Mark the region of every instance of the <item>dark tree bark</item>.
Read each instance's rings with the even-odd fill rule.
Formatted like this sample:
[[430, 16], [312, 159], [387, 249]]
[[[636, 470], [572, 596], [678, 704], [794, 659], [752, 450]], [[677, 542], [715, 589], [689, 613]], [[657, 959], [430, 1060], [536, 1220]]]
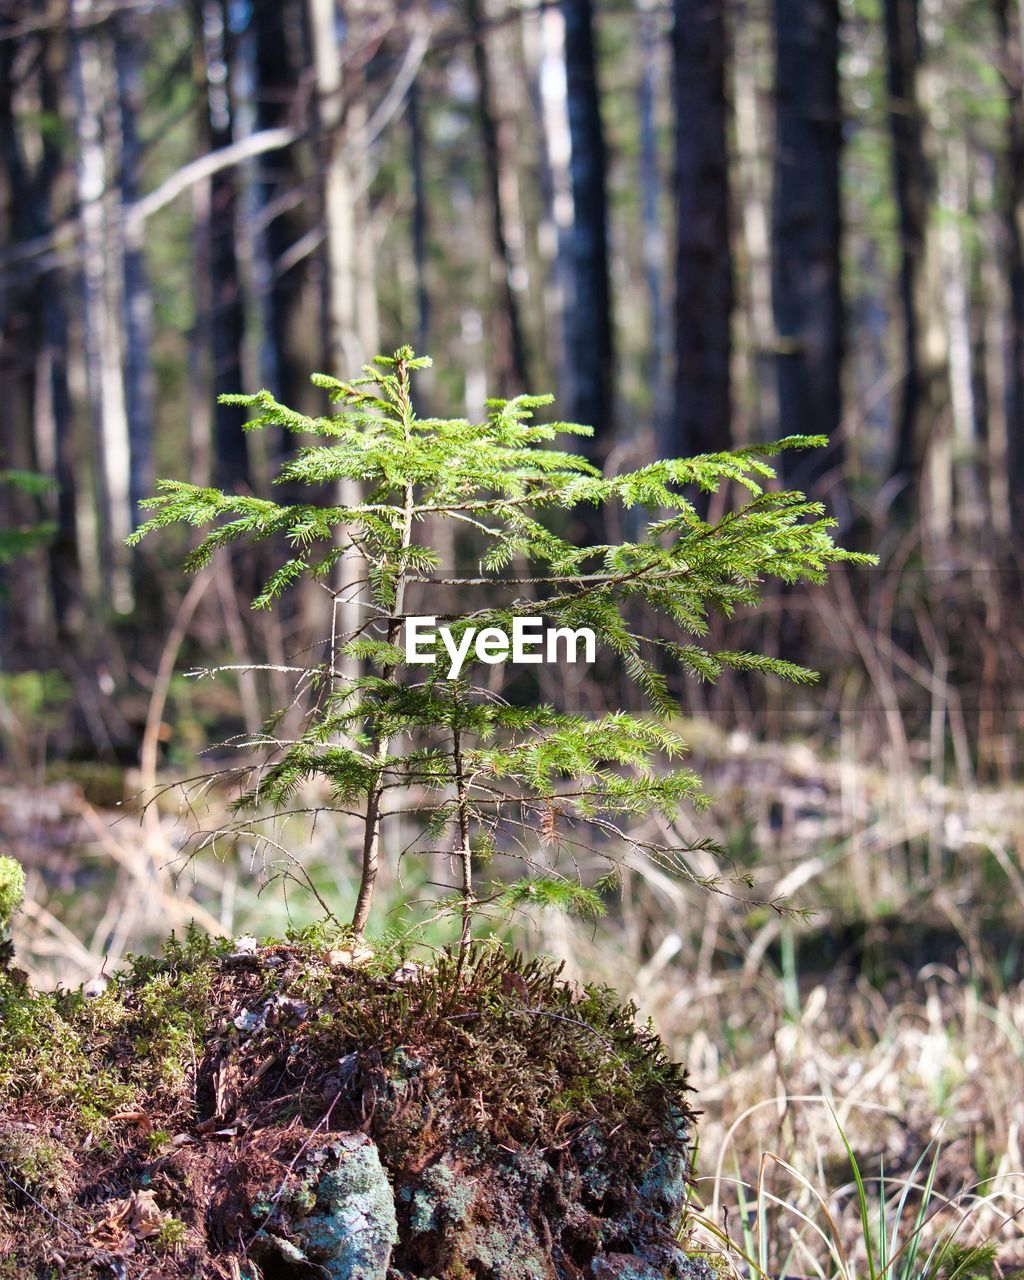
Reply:
[[[841, 236], [840, 171], [841, 123], [839, 92], [839, 0], [775, 0], [774, 17], [776, 60], [776, 139], [773, 226], [773, 305], [777, 338], [776, 359], [780, 435], [836, 433], [842, 414], [843, 311], [840, 250]], [[824, 474], [841, 463], [842, 443], [834, 438], [828, 450], [791, 451], [783, 458], [786, 483], [809, 492], [818, 491]]]
[[1014, 0], [995, 0], [997, 28], [1003, 52], [1008, 100], [1005, 141], [999, 194], [1010, 305], [1005, 398], [1011, 528], [1016, 538], [1024, 536], [1024, 48], [1019, 7]]
[[[0, 427], [0, 469], [28, 469], [34, 466], [32, 443], [32, 393], [34, 320], [30, 294], [23, 279], [15, 278], [0, 290], [0, 392], [4, 399], [4, 415]], [[0, 46], [0, 235], [6, 245], [22, 242], [31, 234], [30, 213], [23, 198], [28, 179], [15, 110], [15, 69], [20, 47], [12, 39]], [[21, 663], [39, 640], [33, 606], [29, 563], [16, 561], [0, 567], [0, 660], [4, 665]], [[15, 528], [29, 525], [36, 518], [34, 499], [5, 484], [0, 492], [0, 525]]]
[[[292, 265], [288, 255], [310, 230], [309, 199], [296, 202], [294, 196], [307, 180], [300, 170], [298, 148], [289, 148], [259, 158], [258, 194], [262, 226], [256, 238], [262, 265], [260, 271], [265, 342], [261, 360], [265, 383], [283, 402], [299, 408], [312, 408], [308, 375], [311, 356], [306, 339], [306, 261]], [[299, 0], [254, 0], [251, 20], [255, 37], [256, 125], [259, 130], [295, 125], [295, 101], [302, 67], [308, 64], [304, 27], [304, 7]], [[286, 449], [295, 445], [290, 435], [279, 443]]]
[[[210, 184], [209, 214], [205, 224], [197, 227], [196, 235], [205, 239], [210, 283], [210, 314], [203, 318], [208, 333], [213, 397], [242, 389], [242, 347], [244, 335], [244, 314], [239, 270], [235, 247], [237, 184], [233, 169], [224, 169], [213, 175]], [[202, 52], [202, 69], [205, 82], [205, 101], [201, 133], [205, 151], [229, 146], [233, 139], [232, 107], [229, 89], [229, 33], [226, 0], [197, 0], [193, 10], [196, 39]], [[213, 433], [213, 478], [216, 485], [232, 489], [249, 485], [248, 455], [242, 415], [235, 406], [215, 405]]]
[[[47, 423], [52, 444], [54, 477], [57, 486], [55, 532], [48, 546], [50, 588], [58, 642], [68, 641], [81, 625], [82, 588], [77, 535], [77, 467], [68, 366], [68, 319], [66, 303], [70, 288], [65, 267], [55, 266], [38, 291], [40, 310], [36, 390], [38, 423]], [[57, 225], [62, 214], [61, 185], [71, 185], [65, 178], [66, 158], [59, 138], [50, 130], [44, 135], [35, 192], [36, 223], [39, 229]], [[44, 34], [39, 66], [41, 106], [51, 119], [62, 119], [61, 86], [67, 77], [64, 43], [55, 32]]]
[[648, 385], [655, 421], [661, 431], [671, 395], [666, 378], [669, 331], [666, 314], [665, 265], [665, 240], [661, 207], [663, 192], [663, 177], [659, 160], [656, 115], [657, 103], [663, 87], [657, 55], [661, 37], [656, 10], [646, 3], [639, 14], [642, 68], [637, 96], [640, 142], [640, 175], [642, 206], [643, 261], [650, 323], [649, 351], [645, 363], [645, 377]]
[[[123, 271], [123, 295], [125, 346], [125, 399], [130, 445], [130, 494], [133, 523], [136, 527], [140, 519], [139, 502], [153, 491], [154, 475], [152, 447], [155, 407], [155, 387], [151, 359], [153, 324], [153, 303], [144, 258], [141, 227], [131, 226], [125, 232]], [[137, 128], [143, 105], [141, 60], [146, 52], [140, 13], [129, 9], [117, 15], [115, 53], [121, 140], [120, 194], [123, 207], [139, 198], [142, 149]]]
[[675, 410], [667, 426], [664, 450], [680, 455], [724, 450], [732, 444], [730, 387], [732, 288], [726, 94], [726, 39], [724, 5], [706, 0], [673, 0], [673, 39], [676, 188]]
[[935, 194], [933, 167], [928, 154], [928, 118], [922, 91], [922, 47], [917, 0], [886, 0], [887, 81], [894, 170], [894, 182], [901, 244], [900, 287], [905, 368], [899, 412], [893, 474], [903, 482], [900, 503], [907, 512], [918, 506], [926, 454], [949, 401], [948, 362], [943, 324], [940, 271], [930, 214]]
[[567, 351], [570, 380], [570, 413], [573, 420], [593, 426], [595, 434], [588, 447], [592, 455], [599, 458], [607, 451], [613, 418], [614, 368], [612, 305], [609, 274], [606, 152], [600, 106], [594, 38], [592, 0], [563, 0], [568, 113], [571, 146], [570, 172], [574, 213], [573, 233], [571, 238], [572, 288], [567, 317]]
[[480, 0], [467, 0], [467, 13], [472, 39], [474, 65], [478, 90], [478, 112], [491, 223], [491, 240], [502, 303], [498, 318], [504, 322], [493, 339], [495, 361], [501, 373], [501, 394], [508, 395], [519, 393], [530, 385], [520, 309], [512, 283], [512, 275], [504, 211], [502, 205], [500, 181], [502, 162], [495, 112], [490, 61], [481, 9]]
[[[0, 467], [27, 468], [30, 463], [34, 323], [31, 282], [21, 273], [15, 273], [0, 290], [0, 387], [3, 391], [6, 421]], [[24, 198], [29, 186], [29, 175], [17, 121], [15, 70], [21, 43], [12, 39], [2, 42], [0, 49], [0, 236], [5, 245], [18, 244], [31, 237], [34, 231], [32, 204]], [[20, 497], [13, 497], [15, 507], [23, 501]]]
[[[57, 487], [54, 496], [43, 501], [23, 499], [22, 517], [31, 521], [50, 519], [56, 528], [47, 545], [47, 571], [53, 630], [58, 641], [70, 640], [81, 623], [79, 605], [81, 592], [77, 550], [75, 466], [67, 362], [68, 331], [66, 301], [72, 291], [65, 268], [54, 264], [41, 278], [31, 263], [13, 275], [0, 294], [0, 359], [7, 431], [0, 464], [48, 470]], [[11, 246], [43, 236], [61, 218], [60, 185], [73, 186], [55, 130], [41, 130], [35, 140], [37, 157], [34, 165], [27, 163], [14, 110], [16, 62], [28, 68], [43, 112], [52, 120], [62, 119], [60, 85], [67, 79], [66, 43], [50, 30], [37, 35], [25, 59], [24, 38], [3, 40], [0, 50], [0, 204], [4, 244]], [[51, 635], [34, 636], [34, 660], [38, 660], [41, 646], [49, 647]], [[39, 611], [34, 601], [28, 609], [15, 608], [27, 624]], [[39, 596], [34, 582], [31, 595]]]
[[410, 87], [406, 104], [406, 117], [409, 133], [409, 148], [412, 194], [411, 238], [416, 287], [416, 338], [415, 349], [420, 353], [429, 351], [430, 335], [430, 300], [427, 282], [427, 249], [428, 211], [423, 160], [424, 148], [423, 123], [418, 79], [414, 79]]

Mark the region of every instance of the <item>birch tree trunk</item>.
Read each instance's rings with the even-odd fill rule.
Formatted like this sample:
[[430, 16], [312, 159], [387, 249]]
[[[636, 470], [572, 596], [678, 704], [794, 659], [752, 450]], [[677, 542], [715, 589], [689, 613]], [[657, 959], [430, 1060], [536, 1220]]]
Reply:
[[950, 394], [956, 523], [965, 543], [976, 551], [980, 549], [975, 539], [983, 523], [981, 462], [982, 448], [976, 433], [977, 416], [970, 316], [971, 268], [961, 229], [967, 219], [969, 206], [969, 160], [966, 146], [958, 139], [950, 139], [945, 149], [945, 171], [941, 187], [941, 205], [944, 216], [940, 237], [945, 311], [948, 323]]
[[[364, 362], [379, 352], [380, 345], [380, 326], [376, 274], [377, 244], [370, 203], [370, 185], [374, 174], [367, 128], [370, 117], [367, 77], [368, 56], [361, 52], [342, 88], [342, 97], [345, 105], [339, 143], [346, 149], [351, 176], [352, 212], [354, 248], [355, 324]], [[349, 46], [372, 38], [373, 27], [380, 22], [380, 10], [373, 0], [348, 0], [341, 6], [346, 25], [346, 48], [342, 52], [343, 59]]]
[[418, 78], [413, 80], [407, 99], [406, 112], [409, 140], [409, 163], [412, 189], [411, 242], [416, 301], [416, 337], [415, 348], [418, 353], [428, 352], [430, 340], [430, 298], [427, 277], [427, 239], [429, 214], [424, 173], [424, 140], [423, 119]]
[[[345, 145], [345, 102], [338, 11], [334, 0], [308, 0], [309, 27], [315, 77], [315, 96], [324, 237], [324, 290], [325, 352], [330, 373], [342, 378], [357, 375], [368, 354], [363, 346], [356, 311], [357, 293], [355, 195]], [[337, 671], [348, 679], [358, 674], [358, 664], [337, 655], [337, 637], [351, 637], [362, 620], [360, 607], [362, 559], [352, 550], [341, 559], [334, 584], [335, 598], [332, 625], [332, 660]], [[360, 501], [360, 484], [354, 479], [339, 482], [337, 500], [341, 506], [354, 506]]]
[[113, 608], [120, 613], [130, 611], [132, 600], [128, 553], [124, 543], [132, 527], [130, 441], [122, 376], [122, 335], [119, 311], [120, 283], [112, 278], [120, 260], [111, 261], [110, 191], [108, 185], [108, 165], [103, 126], [109, 111], [103, 88], [107, 78], [105, 36], [93, 21], [93, 0], [71, 0], [71, 15], [77, 24], [71, 36], [71, 67], [78, 149], [77, 177], [84, 308], [83, 313], [88, 397], [95, 447], [100, 562]]
[[191, 199], [193, 246], [191, 270], [194, 315], [189, 337], [189, 477], [191, 484], [211, 485], [213, 474], [213, 435], [214, 409], [210, 399], [212, 380], [210, 364], [210, 334], [212, 314], [212, 293], [210, 285], [211, 180], [207, 177], [192, 188]]

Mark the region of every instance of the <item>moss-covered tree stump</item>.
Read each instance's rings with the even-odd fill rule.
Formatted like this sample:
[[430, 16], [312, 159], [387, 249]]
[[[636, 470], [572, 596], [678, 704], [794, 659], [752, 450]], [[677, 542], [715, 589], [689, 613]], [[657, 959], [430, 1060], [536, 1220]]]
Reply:
[[462, 966], [447, 956], [429, 970], [379, 957], [360, 967], [321, 939], [263, 946], [190, 937], [169, 943], [161, 960], [139, 959], [92, 1001], [77, 992], [38, 996], [0, 975], [0, 1276], [219, 1277], [244, 1280], [321, 1276], [337, 1280], [465, 1280], [575, 1280], [580, 1277], [656, 1280], [695, 1271], [674, 1239], [685, 1198], [693, 1113], [683, 1070], [668, 1060], [658, 1039], [605, 989], [572, 990], [551, 967], [484, 948]]

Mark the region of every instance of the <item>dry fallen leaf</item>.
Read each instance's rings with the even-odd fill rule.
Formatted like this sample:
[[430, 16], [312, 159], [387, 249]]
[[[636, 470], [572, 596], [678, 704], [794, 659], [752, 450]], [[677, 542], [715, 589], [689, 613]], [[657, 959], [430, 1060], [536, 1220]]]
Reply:
[[113, 1249], [121, 1245], [126, 1235], [127, 1223], [131, 1209], [131, 1200], [118, 1200], [110, 1205], [106, 1216], [92, 1227], [88, 1234], [99, 1245]]
[[362, 944], [357, 944], [353, 947], [347, 947], [329, 951], [327, 955], [328, 964], [334, 967], [352, 967], [367, 963], [374, 955], [373, 949]]
[[214, 1078], [214, 1092], [215, 1106], [214, 1119], [223, 1119], [228, 1117], [235, 1108], [240, 1093], [241, 1073], [236, 1061], [229, 1057], [224, 1060], [217, 1069]]
[[151, 1191], [140, 1191], [133, 1194], [130, 1201], [131, 1209], [130, 1229], [140, 1240], [159, 1234], [163, 1223], [163, 1216], [155, 1201], [155, 1193]]
[[128, 1252], [133, 1249], [135, 1240], [150, 1238], [160, 1232], [164, 1217], [155, 1201], [155, 1193], [151, 1191], [132, 1192], [129, 1198], [113, 1202], [109, 1207], [107, 1215], [88, 1232], [93, 1242], [105, 1248]]

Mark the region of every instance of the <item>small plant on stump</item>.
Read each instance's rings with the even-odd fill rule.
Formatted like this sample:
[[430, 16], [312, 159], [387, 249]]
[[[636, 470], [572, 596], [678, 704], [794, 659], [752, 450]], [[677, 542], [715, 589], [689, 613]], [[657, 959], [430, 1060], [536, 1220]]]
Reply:
[[[596, 916], [604, 893], [623, 865], [653, 863], [721, 892], [722, 877], [697, 874], [690, 856], [699, 845], [660, 844], [631, 835], [633, 820], [658, 811], [671, 819], [681, 804], [706, 805], [699, 777], [678, 763], [686, 748], [671, 725], [680, 710], [672, 691], [676, 672], [712, 681], [727, 667], [809, 682], [814, 674], [790, 662], [749, 652], [713, 651], [702, 643], [710, 616], [756, 605], [765, 580], [819, 582], [836, 562], [870, 559], [835, 547], [822, 507], [798, 493], [771, 490], [770, 454], [824, 444], [821, 437], [792, 437], [766, 445], [680, 460], [662, 460], [611, 478], [554, 443], [559, 435], [589, 436], [587, 426], [533, 420], [552, 397], [524, 395], [490, 402], [485, 422], [416, 416], [412, 376], [431, 362], [402, 347], [393, 357], [378, 357], [354, 382], [314, 375], [338, 411], [315, 419], [283, 406], [267, 391], [223, 398], [255, 413], [247, 429], [278, 428], [308, 439], [282, 465], [275, 482], [310, 498], [280, 502], [167, 479], [145, 504], [155, 512], [130, 540], [172, 525], [210, 527], [186, 559], [192, 572], [235, 542], [291, 546], [254, 599], [254, 608], [265, 609], [302, 578], [312, 577], [332, 592], [337, 623], [324, 661], [302, 674], [313, 693], [298, 739], [261, 738], [265, 756], [241, 788], [237, 811], [290, 813], [302, 785], [321, 779], [339, 810], [357, 813], [361, 824], [361, 878], [351, 927], [358, 938], [367, 926], [390, 814], [416, 815], [421, 836], [415, 851], [450, 854], [459, 881], [442, 905], [460, 915], [463, 949], [476, 915], [546, 904]], [[641, 715], [617, 710], [588, 718], [540, 701], [522, 681], [476, 680], [472, 663], [450, 661], [440, 648], [429, 665], [410, 662], [406, 642], [413, 605], [448, 629], [449, 652], [467, 652], [470, 639], [514, 633], [518, 621], [541, 616], [550, 627], [590, 631], [646, 707]], [[643, 528], [633, 541], [576, 545], [564, 532], [572, 514], [614, 505], [638, 510]], [[732, 483], [747, 491], [743, 503], [709, 524], [688, 495]], [[520, 860], [526, 873], [482, 885], [478, 871], [499, 854]], [[580, 867], [595, 851], [610, 863], [610, 874], [587, 884]], [[441, 562], [440, 545], [454, 546], [466, 571]], [[243, 819], [231, 830], [259, 839], [254, 819]]]

